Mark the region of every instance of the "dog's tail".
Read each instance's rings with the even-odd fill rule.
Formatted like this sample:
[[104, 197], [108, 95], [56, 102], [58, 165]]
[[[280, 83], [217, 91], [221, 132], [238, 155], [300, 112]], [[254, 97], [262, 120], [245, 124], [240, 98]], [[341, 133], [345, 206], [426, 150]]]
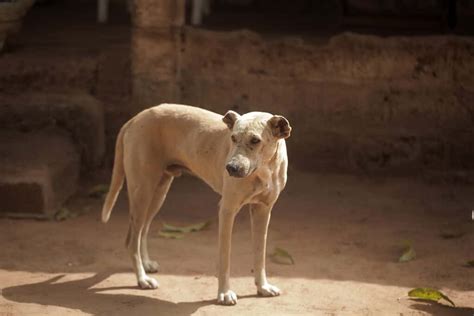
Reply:
[[129, 124], [128, 121], [121, 129], [117, 137], [115, 149], [115, 154], [114, 163], [111, 181], [110, 187], [105, 200], [102, 211], [102, 222], [106, 223], [109, 220], [112, 209], [117, 199], [119, 193], [123, 185], [124, 180], [125, 176], [123, 162], [123, 138], [125, 131]]

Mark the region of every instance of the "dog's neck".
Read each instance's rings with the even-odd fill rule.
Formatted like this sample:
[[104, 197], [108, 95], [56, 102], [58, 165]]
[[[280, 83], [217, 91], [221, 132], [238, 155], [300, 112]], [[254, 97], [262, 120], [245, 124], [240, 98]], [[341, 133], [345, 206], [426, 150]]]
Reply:
[[285, 141], [280, 139], [281, 140], [278, 140], [276, 144], [274, 153], [273, 154], [269, 160], [267, 161], [270, 165], [271, 164], [275, 163], [278, 157], [279, 152], [281, 145], [281, 141]]

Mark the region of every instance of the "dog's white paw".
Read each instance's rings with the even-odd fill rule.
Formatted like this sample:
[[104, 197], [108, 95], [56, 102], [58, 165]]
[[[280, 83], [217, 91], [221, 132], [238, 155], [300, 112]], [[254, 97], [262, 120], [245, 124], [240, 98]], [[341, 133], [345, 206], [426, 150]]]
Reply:
[[138, 285], [143, 289], [154, 289], [158, 288], [159, 284], [157, 280], [146, 275], [138, 279]]
[[235, 305], [237, 302], [237, 296], [234, 291], [229, 290], [228, 291], [219, 293], [217, 299], [218, 304], [225, 305]]
[[266, 297], [277, 296], [281, 295], [280, 294], [280, 289], [277, 288], [277, 287], [267, 283], [268, 284], [262, 285], [264, 286], [259, 286], [257, 290], [258, 294], [258, 295]]
[[146, 272], [149, 273], [153, 273], [158, 272], [160, 267], [158, 263], [158, 262], [150, 260], [146, 261], [143, 261], [143, 266]]

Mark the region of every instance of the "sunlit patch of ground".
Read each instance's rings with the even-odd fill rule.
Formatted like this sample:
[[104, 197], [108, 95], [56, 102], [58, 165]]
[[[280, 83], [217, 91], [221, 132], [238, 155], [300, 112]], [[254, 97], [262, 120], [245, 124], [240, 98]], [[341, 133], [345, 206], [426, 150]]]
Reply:
[[[99, 221], [100, 201], [80, 194], [66, 206], [72, 211], [87, 210], [84, 215], [60, 222], [0, 219], [0, 289], [0, 315], [188, 315], [192, 314], [219, 315], [401, 315], [472, 315], [474, 311], [474, 269], [465, 267], [466, 261], [474, 259], [474, 224], [470, 218], [474, 200], [474, 189], [468, 186], [435, 185], [407, 179], [372, 179], [352, 176], [304, 174], [292, 172], [288, 187], [275, 208], [269, 234], [268, 251], [278, 246], [290, 252], [296, 265], [279, 265], [269, 260], [267, 267], [270, 281], [282, 289], [282, 295], [274, 298], [257, 298], [252, 276], [252, 257], [248, 214], [245, 208], [238, 217], [233, 237], [231, 286], [239, 296], [238, 304], [232, 308], [215, 305], [217, 281], [214, 276], [216, 264], [217, 226], [215, 222], [218, 197], [199, 182], [188, 178], [177, 180], [161, 212], [155, 221], [150, 241], [150, 253], [161, 264], [161, 272], [154, 275], [160, 283], [160, 289], [146, 291], [138, 289], [124, 244], [128, 222], [126, 196], [121, 198], [107, 226]], [[460, 307], [455, 309], [443, 305], [400, 299], [412, 288], [422, 286], [438, 287]], [[182, 239], [174, 240], [159, 238], [158, 233], [162, 221], [177, 224], [195, 223], [207, 219], [215, 219], [207, 230], [188, 234]], [[417, 253], [415, 260], [405, 263], [397, 263], [405, 240], [410, 241]], [[439, 236], [446, 230], [461, 232], [457, 238], [446, 239]]]

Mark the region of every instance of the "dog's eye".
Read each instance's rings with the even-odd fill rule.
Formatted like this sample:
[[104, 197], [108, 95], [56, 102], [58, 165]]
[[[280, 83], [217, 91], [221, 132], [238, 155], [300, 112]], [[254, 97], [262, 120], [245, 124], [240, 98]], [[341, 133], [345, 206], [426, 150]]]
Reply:
[[251, 143], [253, 144], [257, 144], [260, 143], [261, 140], [257, 137], [252, 137], [251, 139]]
[[235, 136], [233, 135], [232, 134], [231, 139], [233, 143], [237, 142], [237, 140]]

